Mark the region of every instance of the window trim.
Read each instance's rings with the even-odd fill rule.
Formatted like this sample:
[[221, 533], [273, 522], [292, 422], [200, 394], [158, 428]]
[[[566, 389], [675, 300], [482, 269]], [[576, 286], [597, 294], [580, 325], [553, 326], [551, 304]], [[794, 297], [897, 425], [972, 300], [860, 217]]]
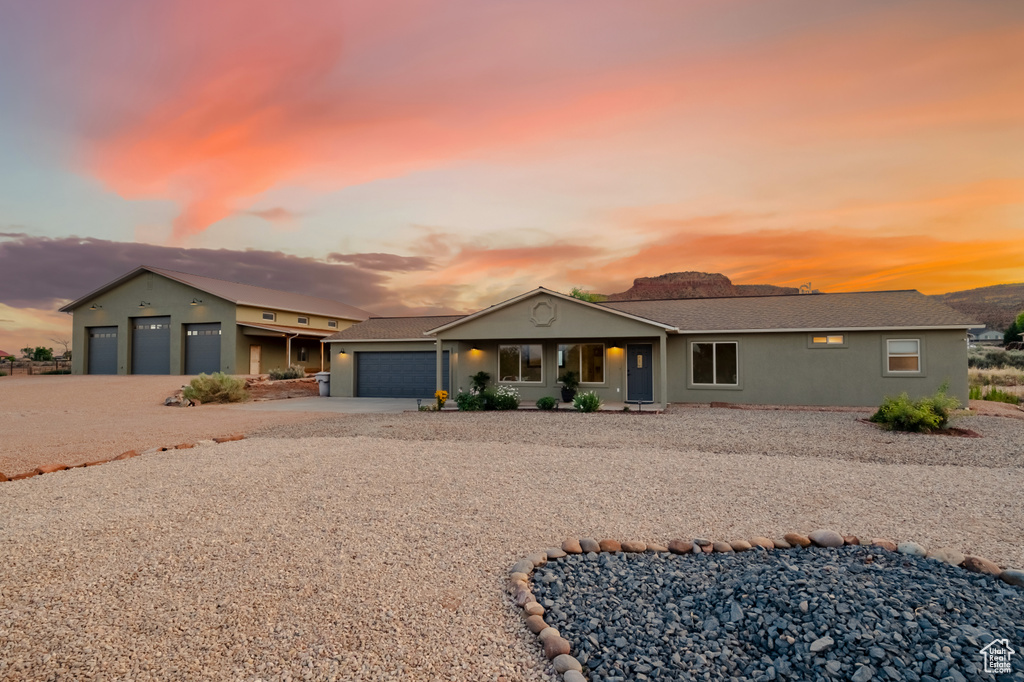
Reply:
[[[544, 356], [545, 352], [544, 343], [499, 343], [496, 361], [497, 363], [497, 369], [496, 373], [497, 379], [496, 383], [505, 384], [521, 384], [535, 386], [544, 385], [545, 377], [545, 360]], [[540, 346], [541, 372], [541, 378], [537, 381], [528, 381], [522, 380], [522, 346]], [[518, 366], [519, 372], [517, 380], [505, 380], [501, 378], [501, 362], [502, 348], [515, 347], [518, 349]]]
[[582, 381], [582, 352], [580, 356], [580, 367], [575, 369], [567, 367], [565, 371], [576, 371], [580, 378], [579, 385], [596, 386], [608, 386], [608, 373], [607, 345], [603, 342], [581, 341], [570, 341], [568, 342], [559, 342], [555, 344], [555, 356], [556, 384], [561, 387], [562, 383], [556, 379], [563, 371], [559, 368], [558, 357], [559, 347], [577, 345], [583, 346], [588, 345], [600, 345], [602, 348], [602, 369], [604, 377], [601, 382], [586, 382]]
[[[811, 333], [807, 335], [807, 347], [813, 349], [840, 349], [849, 347], [849, 332], [818, 332], [816, 333]], [[827, 342], [823, 343], [815, 342], [815, 338], [819, 337], [832, 338], [831, 337], [842, 336], [842, 342], [838, 343], [831, 343]]]
[[[884, 338], [885, 347], [884, 360], [884, 373], [889, 376], [920, 376], [924, 375], [923, 353], [923, 344], [921, 338], [893, 338]], [[892, 370], [890, 360], [894, 357], [917, 357], [917, 370]], [[892, 353], [889, 346], [893, 342], [906, 342], [911, 340], [917, 344], [917, 350], [915, 354], [905, 353]]]
[[[741, 357], [739, 351], [739, 339], [694, 339], [689, 341], [688, 372], [688, 388], [706, 390], [742, 390], [742, 376]], [[720, 344], [733, 344], [736, 348], [736, 383], [731, 384], [717, 383], [696, 383], [694, 377], [695, 364], [693, 360], [694, 344], [709, 344], [715, 345]], [[713, 376], [717, 374], [717, 348], [713, 352]]]
[[330, 328], [338, 328], [338, 321], [336, 320], [328, 320], [327, 323], [327, 327]]
[[309, 319], [311, 319], [307, 316], [297, 316], [297, 324], [307, 326], [310, 324]]
[[[261, 316], [262, 321], [269, 322], [276, 322], [276, 313], [269, 311], [262, 311]], [[268, 318], [267, 316], [271, 316]]]

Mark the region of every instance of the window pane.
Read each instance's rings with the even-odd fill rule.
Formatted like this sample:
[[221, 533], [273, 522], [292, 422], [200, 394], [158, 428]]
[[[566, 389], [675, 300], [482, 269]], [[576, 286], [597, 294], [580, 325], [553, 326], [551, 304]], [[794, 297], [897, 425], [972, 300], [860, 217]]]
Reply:
[[540, 382], [542, 379], [542, 346], [538, 344], [531, 344], [521, 346], [521, 381]]
[[519, 381], [519, 346], [500, 346], [499, 353], [499, 373], [500, 381]]
[[828, 337], [822, 336], [814, 336], [812, 342], [816, 344], [823, 344], [828, 343]]
[[888, 350], [890, 354], [918, 354], [918, 340], [888, 340]]
[[720, 384], [728, 384], [733, 385], [737, 383], [737, 344], [731, 343], [719, 343], [715, 345], [715, 383]]
[[914, 372], [919, 371], [919, 358], [916, 356], [891, 356], [889, 359], [889, 371], [903, 371]]
[[713, 359], [714, 345], [710, 343], [693, 343], [692, 348], [693, 378], [693, 383], [698, 384], [712, 384], [714, 381], [714, 361]]
[[827, 343], [832, 344], [844, 344], [844, 335], [831, 335], [827, 337]]
[[599, 383], [603, 383], [604, 379], [604, 347], [600, 344], [583, 344], [581, 348], [582, 361], [581, 382]]

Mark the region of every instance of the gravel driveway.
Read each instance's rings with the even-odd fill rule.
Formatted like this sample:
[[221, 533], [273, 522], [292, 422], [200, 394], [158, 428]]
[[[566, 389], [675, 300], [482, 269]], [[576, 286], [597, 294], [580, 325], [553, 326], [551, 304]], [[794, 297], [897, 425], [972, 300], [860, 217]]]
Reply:
[[1009, 565], [1024, 566], [1021, 452], [1024, 430], [1018, 421], [978, 417], [971, 427], [986, 434], [983, 440], [879, 433], [849, 414], [690, 410], [662, 416], [616, 415], [465, 414], [343, 415], [296, 428], [299, 438], [276, 426], [268, 437], [150, 455], [93, 468], [66, 471], [0, 486], [0, 563], [6, 567], [0, 595], [0, 679], [146, 679], [551, 680], [535, 641], [503, 598], [503, 578], [514, 559], [573, 535], [664, 541], [674, 537], [738, 538], [831, 527], [846, 533], [916, 539], [926, 546], [951, 545]]

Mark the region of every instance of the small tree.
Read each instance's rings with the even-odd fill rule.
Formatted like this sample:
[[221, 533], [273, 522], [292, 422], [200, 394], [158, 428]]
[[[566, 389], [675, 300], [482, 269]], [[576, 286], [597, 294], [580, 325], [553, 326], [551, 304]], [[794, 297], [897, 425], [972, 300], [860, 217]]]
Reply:
[[1024, 312], [1021, 312], [1004, 333], [1004, 345], [1007, 345], [1013, 342], [1024, 340], [1021, 335], [1024, 335]]
[[57, 338], [50, 338], [51, 341], [58, 345], [63, 347], [64, 351], [64, 357], [70, 359], [71, 355], [70, 347], [71, 343], [71, 339]]
[[30, 360], [45, 362], [53, 361], [53, 349], [39, 346], [34, 348]]
[[579, 287], [573, 287], [569, 295], [580, 300], [588, 302], [598, 302], [604, 299], [601, 295], [589, 292]]

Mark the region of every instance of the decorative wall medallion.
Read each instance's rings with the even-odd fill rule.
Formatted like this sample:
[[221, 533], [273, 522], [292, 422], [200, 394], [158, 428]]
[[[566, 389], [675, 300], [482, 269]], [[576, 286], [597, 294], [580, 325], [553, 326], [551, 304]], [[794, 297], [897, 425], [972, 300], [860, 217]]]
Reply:
[[532, 306], [531, 311], [530, 319], [534, 326], [541, 327], [549, 327], [556, 318], [556, 306], [549, 300], [545, 299], [537, 302]]

